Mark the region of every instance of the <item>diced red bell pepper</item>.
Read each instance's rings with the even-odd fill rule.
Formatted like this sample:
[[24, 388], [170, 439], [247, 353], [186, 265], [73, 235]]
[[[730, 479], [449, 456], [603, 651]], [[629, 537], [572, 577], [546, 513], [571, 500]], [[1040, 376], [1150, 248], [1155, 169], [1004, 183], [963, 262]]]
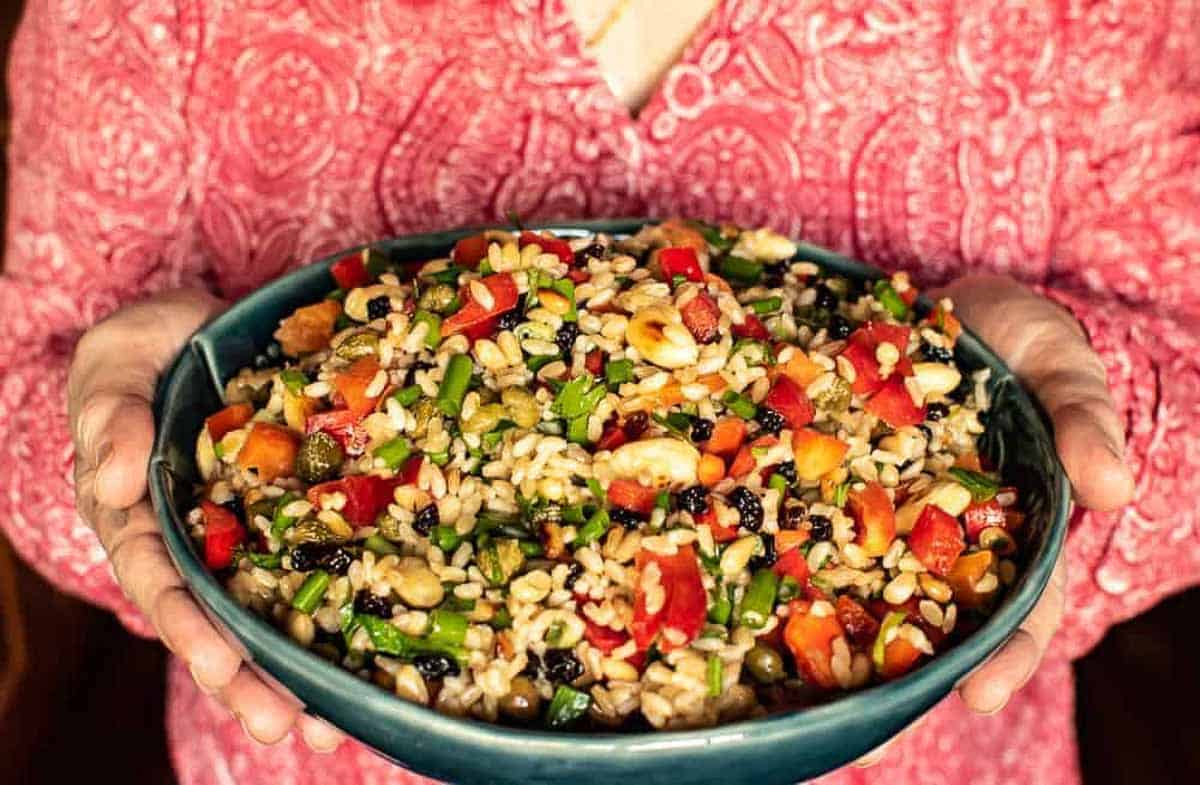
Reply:
[[808, 581], [810, 573], [804, 553], [798, 548], [793, 548], [779, 555], [773, 567], [773, 571], [780, 577], [791, 576], [803, 587]]
[[332, 384], [344, 401], [347, 409], [360, 418], [365, 416], [374, 410], [382, 394], [369, 396], [365, 394], [373, 382], [381, 367], [377, 359], [373, 356], [357, 358], [350, 367], [334, 376]]
[[653, 511], [659, 490], [655, 488], [650, 488], [642, 485], [636, 481], [624, 479], [614, 479], [607, 490], [607, 498], [612, 505], [635, 511], [643, 515], [648, 515]]
[[859, 603], [847, 595], [840, 595], [836, 603], [836, 616], [852, 642], [860, 646], [865, 646], [872, 643], [875, 639], [880, 626], [879, 622]]
[[419, 473], [424, 461], [424, 457], [420, 455], [413, 455], [407, 459], [395, 476], [396, 486], [409, 485], [414, 485], [418, 482]]
[[913, 553], [930, 572], [943, 577], [950, 572], [959, 556], [966, 547], [961, 527], [956, 519], [934, 504], [927, 504], [918, 518], [908, 538], [908, 544]]
[[596, 451], [607, 450], [614, 450], [627, 442], [628, 438], [625, 433], [624, 429], [616, 419], [611, 419], [605, 426], [600, 439], [596, 445]]
[[856, 542], [868, 557], [876, 558], [885, 556], [895, 536], [895, 512], [891, 501], [882, 485], [876, 482], [870, 482], [862, 491], [851, 491], [848, 496], [848, 501], [851, 512], [857, 523], [857, 531]]
[[808, 682], [826, 689], [833, 689], [839, 685], [833, 673], [831, 663], [833, 642], [843, 635], [843, 629], [835, 616], [818, 616], [810, 612], [811, 604], [804, 601], [793, 601], [790, 605], [790, 612], [784, 634], [784, 639], [796, 662], [798, 668]]
[[851, 385], [852, 392], [859, 395], [869, 395], [877, 391], [884, 384], [879, 372], [880, 366], [874, 355], [874, 349], [863, 344], [851, 342], [845, 347], [840, 355], [848, 361], [855, 371], [855, 379]]
[[379, 514], [390, 504], [395, 487], [400, 484], [396, 478], [386, 479], [373, 475], [353, 475], [336, 480], [315, 485], [308, 490], [307, 496], [309, 501], [314, 507], [319, 506], [321, 496], [339, 492], [346, 496], [346, 502], [340, 512], [345, 520], [355, 526], [365, 526], [373, 524]]
[[756, 439], [751, 443], [740, 448], [728, 469], [728, 476], [739, 479], [747, 475], [755, 468], [757, 461], [752, 451], [754, 448], [769, 447], [778, 444], [778, 439], [770, 434]]
[[573, 268], [567, 272], [567, 278], [577, 285], [589, 281], [591, 276], [589, 272], [585, 270], [577, 268]]
[[867, 402], [864, 408], [894, 428], [921, 424], [925, 419], [927, 411], [926, 406], [917, 406], [909, 393], [902, 376], [893, 374]]
[[369, 435], [359, 424], [362, 418], [348, 409], [341, 408], [310, 415], [306, 421], [306, 433], [324, 432], [335, 438], [347, 453], [353, 455], [362, 453], [370, 439]]
[[769, 340], [770, 335], [764, 324], [754, 315], [750, 314], [746, 314], [742, 325], [732, 325], [731, 329], [734, 336], [738, 338], [747, 338], [759, 340]]
[[879, 344], [884, 342], [891, 343], [897, 348], [902, 356], [906, 354], [911, 332], [911, 327], [879, 321], [870, 321], [859, 327], [849, 338], [849, 342], [862, 345], [872, 350], [872, 355]]
[[454, 261], [459, 265], [473, 270], [477, 268], [480, 262], [487, 256], [489, 243], [487, 237], [482, 233], [462, 238], [457, 241], [454, 247], [452, 255]]
[[609, 627], [600, 625], [585, 619], [585, 637], [592, 646], [607, 655], [627, 641], [630, 637], [627, 632], [614, 630]]
[[239, 403], [228, 406], [207, 418], [205, 424], [211, 438], [214, 443], [218, 441], [229, 432], [242, 427], [250, 420], [254, 412], [253, 407], [247, 403]]
[[519, 246], [523, 248], [528, 245], [535, 244], [539, 245], [545, 253], [551, 253], [557, 255], [564, 264], [573, 265], [574, 261], [574, 254], [571, 250], [569, 243], [560, 239], [527, 231], [521, 233], [519, 239]]
[[[441, 332], [444, 337], [466, 332], [473, 339], [489, 335], [494, 331], [495, 323], [499, 316], [515, 307], [518, 299], [517, 285], [509, 273], [497, 273], [480, 279], [481, 283], [486, 286], [493, 299], [492, 307], [486, 309], [475, 300], [471, 293], [469, 285], [460, 288], [459, 297], [463, 304], [459, 310], [444, 320], [441, 326]], [[471, 332], [473, 327], [485, 330], [482, 335]]]
[[731, 541], [737, 539], [737, 529], [732, 527], [726, 527], [720, 524], [714, 504], [710, 503], [707, 510], [694, 516], [697, 526], [704, 524], [709, 526], [715, 542], [722, 543]]
[[659, 250], [658, 261], [665, 281], [670, 284], [676, 275], [680, 275], [690, 282], [704, 282], [704, 273], [700, 265], [695, 249], [688, 247], [672, 247]]
[[812, 422], [815, 416], [815, 408], [804, 390], [787, 376], [779, 376], [769, 390], [763, 402], [767, 406], [782, 415], [793, 430], [800, 429]]
[[598, 348], [587, 353], [585, 357], [585, 369], [594, 376], [598, 376], [602, 373], [604, 363], [603, 354]]
[[364, 285], [370, 281], [370, 277], [360, 254], [356, 253], [340, 258], [332, 264], [330, 271], [338, 286], [345, 290], [356, 288]]
[[246, 531], [243, 525], [230, 510], [205, 499], [201, 504], [205, 525], [204, 556], [206, 565], [213, 570], [225, 569], [232, 564], [235, 549], [246, 541]]
[[963, 512], [963, 520], [966, 530], [967, 539], [971, 542], [977, 542], [981, 531], [986, 528], [995, 526], [1005, 528], [1007, 522], [1005, 510], [994, 498], [984, 502], [974, 502]]
[[687, 545], [679, 548], [674, 555], [666, 556], [645, 550], [639, 551], [636, 561], [639, 570], [644, 571], [651, 562], [658, 566], [660, 573], [660, 584], [664, 593], [664, 603], [657, 613], [651, 614], [646, 611], [646, 596], [640, 580], [635, 591], [634, 617], [631, 629], [639, 651], [645, 651], [658, 638], [658, 649], [664, 653], [685, 646], [695, 639], [704, 625], [707, 613], [708, 596], [704, 588], [699, 566], [693, 546]]
[[720, 311], [714, 300], [706, 292], [700, 292], [683, 306], [680, 311], [684, 324], [699, 343], [704, 344], [710, 343], [719, 337], [719, 327]]

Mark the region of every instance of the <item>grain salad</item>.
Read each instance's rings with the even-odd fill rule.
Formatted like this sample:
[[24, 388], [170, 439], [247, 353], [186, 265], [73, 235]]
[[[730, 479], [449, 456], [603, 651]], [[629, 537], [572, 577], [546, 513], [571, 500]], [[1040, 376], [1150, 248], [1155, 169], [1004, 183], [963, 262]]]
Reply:
[[195, 449], [203, 486], [187, 522], [205, 560], [235, 598], [306, 648], [405, 699], [457, 716], [560, 729], [660, 729], [708, 726], [811, 703], [907, 673], [978, 626], [1016, 576], [1023, 518], [1017, 498], [977, 451], [988, 401], [985, 372], [967, 373], [954, 362], [959, 324], [945, 299], [925, 312], [904, 273], [869, 283], [842, 278], [797, 257], [796, 244], [771, 231], [672, 219], [621, 238], [496, 230], [463, 238], [445, 258], [403, 263], [372, 247], [334, 262], [330, 295], [283, 318], [271, 349], [227, 383], [225, 408], [206, 419]]

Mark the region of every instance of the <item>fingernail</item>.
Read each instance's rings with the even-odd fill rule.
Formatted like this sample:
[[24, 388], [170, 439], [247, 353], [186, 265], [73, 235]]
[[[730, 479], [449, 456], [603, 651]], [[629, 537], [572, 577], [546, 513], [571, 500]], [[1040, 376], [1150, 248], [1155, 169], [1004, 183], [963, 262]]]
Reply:
[[195, 665], [191, 664], [189, 667], [189, 671], [198, 688], [204, 693], [209, 696], [213, 695], [218, 691], [218, 687], [208, 686], [198, 673]]

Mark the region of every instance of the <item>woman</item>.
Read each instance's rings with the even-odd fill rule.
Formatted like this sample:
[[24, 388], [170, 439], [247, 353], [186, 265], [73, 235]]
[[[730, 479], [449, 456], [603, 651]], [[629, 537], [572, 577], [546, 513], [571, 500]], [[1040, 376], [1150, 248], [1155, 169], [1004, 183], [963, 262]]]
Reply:
[[1069, 4], [771, 2], [767, 0], [516, 0], [360, 3], [355, 0], [144, 4], [120, 18], [99, 7], [33, 0], [13, 50], [12, 191], [0, 361], [3, 526], [27, 559], [63, 588], [113, 609], [135, 632], [158, 635], [173, 652], [168, 718], [174, 761], [184, 784], [320, 781], [331, 770], [345, 783], [416, 781], [350, 741], [322, 760], [307, 748], [331, 750], [340, 738], [253, 677], [191, 601], [165, 554], [145, 498], [144, 468], [154, 426], [147, 404], [155, 377], [188, 334], [226, 302], [312, 257], [368, 238], [499, 219], [673, 213], [767, 225], [878, 263], [908, 268], [922, 284], [947, 284], [962, 316], [1006, 357], [1050, 413], [1077, 501], [1065, 563], [1023, 630], [873, 767], [838, 771], [822, 782], [1076, 782], [1070, 660], [1085, 653], [1109, 626], [1196, 580], [1200, 565], [1195, 503], [1199, 484], [1197, 294], [1190, 275], [1200, 261], [1200, 46], [1200, 6], [1192, 0], [1153, 10], [1148, 2]]

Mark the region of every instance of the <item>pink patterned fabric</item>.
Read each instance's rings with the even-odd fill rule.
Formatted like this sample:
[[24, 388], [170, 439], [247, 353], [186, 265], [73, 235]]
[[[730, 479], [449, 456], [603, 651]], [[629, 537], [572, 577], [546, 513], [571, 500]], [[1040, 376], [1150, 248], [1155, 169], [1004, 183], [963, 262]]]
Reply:
[[[974, 269], [1006, 271], [1045, 290], [1080, 316], [1109, 370], [1116, 401], [1126, 419], [1139, 501], [1117, 514], [1077, 514], [1069, 541], [1071, 571], [1068, 618], [1039, 674], [999, 718], [972, 717], [949, 698], [876, 769], [835, 772], [828, 783], [1076, 782], [1070, 659], [1085, 653], [1109, 627], [1200, 577], [1198, 368], [1200, 222], [1200, 4], [1194, 0], [889, 2], [725, 0], [636, 120], [620, 106], [587, 56], [560, 0], [260, 0], [78, 3], [73, 0], [31, 0], [12, 54], [13, 133], [6, 269], [0, 287], [0, 522], [27, 560], [63, 589], [113, 609], [133, 630], [147, 630], [114, 583], [99, 545], [73, 512], [64, 398], [66, 363], [78, 334], [101, 317], [145, 292], [199, 282], [234, 297], [325, 251], [390, 234], [500, 219], [510, 208], [529, 218], [683, 214], [761, 224], [938, 282]], [[343, 746], [334, 762], [314, 766], [299, 741], [259, 748], [175, 666], [170, 675], [169, 727], [176, 764], [184, 785], [316, 783], [332, 764], [347, 784], [417, 781], [356, 745]]]

